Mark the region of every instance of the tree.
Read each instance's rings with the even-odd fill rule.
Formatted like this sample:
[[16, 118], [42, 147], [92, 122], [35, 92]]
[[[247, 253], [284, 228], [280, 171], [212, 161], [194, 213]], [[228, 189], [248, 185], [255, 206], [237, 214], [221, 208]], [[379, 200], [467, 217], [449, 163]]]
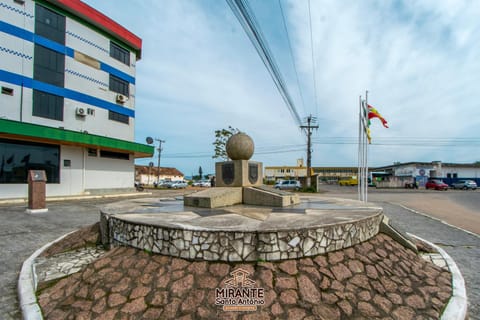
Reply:
[[223, 129], [215, 130], [215, 140], [212, 144], [214, 145], [214, 154], [211, 158], [220, 158], [226, 160], [224, 161], [228, 160], [228, 156], [226, 152], [226, 144], [229, 138], [233, 135], [241, 132], [238, 128], [234, 128], [230, 126], [229, 125], [228, 129]]
[[203, 171], [201, 166], [199, 166], [199, 172], [198, 170], [200, 179], [201, 181], [203, 176]]

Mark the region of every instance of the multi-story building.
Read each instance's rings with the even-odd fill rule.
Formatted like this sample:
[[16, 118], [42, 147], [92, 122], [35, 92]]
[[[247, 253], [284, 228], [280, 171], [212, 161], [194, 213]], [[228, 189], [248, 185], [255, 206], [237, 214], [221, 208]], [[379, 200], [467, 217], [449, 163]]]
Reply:
[[268, 183], [274, 182], [278, 180], [290, 179], [301, 180], [305, 180], [307, 175], [307, 168], [303, 164], [303, 159], [297, 159], [297, 166], [269, 166], [265, 167], [264, 179]]
[[153, 147], [134, 142], [135, 106], [135, 63], [140, 59], [142, 43], [141, 39], [114, 21], [79, 0], [0, 0], [0, 198], [25, 197], [27, 193], [27, 170], [45, 170], [47, 178], [47, 196], [62, 195], [72, 195], [132, 188], [134, 180], [134, 158], [153, 156]]

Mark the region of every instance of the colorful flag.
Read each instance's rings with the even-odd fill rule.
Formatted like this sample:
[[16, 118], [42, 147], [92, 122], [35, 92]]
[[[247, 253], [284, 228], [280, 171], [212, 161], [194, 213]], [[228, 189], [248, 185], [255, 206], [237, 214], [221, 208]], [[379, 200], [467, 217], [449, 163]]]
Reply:
[[370, 105], [368, 105], [368, 112], [369, 126], [370, 124], [370, 119], [374, 118], [378, 118], [382, 123], [385, 128], [388, 128], [387, 122], [380, 114], [375, 108]]

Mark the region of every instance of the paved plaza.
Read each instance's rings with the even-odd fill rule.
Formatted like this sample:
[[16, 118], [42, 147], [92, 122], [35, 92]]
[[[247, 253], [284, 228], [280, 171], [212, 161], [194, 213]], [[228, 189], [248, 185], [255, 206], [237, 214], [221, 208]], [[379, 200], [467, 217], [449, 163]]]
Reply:
[[[119, 199], [110, 199], [106, 200], [90, 200], [48, 203], [49, 212], [39, 215], [26, 215], [24, 205], [0, 205], [0, 235], [2, 239], [2, 248], [0, 282], [0, 311], [4, 319], [17, 319], [21, 317], [18, 306], [16, 283], [22, 262], [37, 249], [46, 243], [55, 239], [64, 234], [80, 227], [94, 223], [99, 220], [99, 207], [107, 203], [117, 201]], [[412, 212], [398, 205], [380, 201], [375, 197], [376, 203], [381, 203], [385, 210], [385, 214], [391, 218], [397, 226], [434, 243], [445, 249], [457, 263], [465, 279], [469, 301], [469, 311], [471, 319], [479, 319], [480, 309], [480, 282], [477, 275], [477, 266], [480, 262], [480, 238], [431, 218]]]

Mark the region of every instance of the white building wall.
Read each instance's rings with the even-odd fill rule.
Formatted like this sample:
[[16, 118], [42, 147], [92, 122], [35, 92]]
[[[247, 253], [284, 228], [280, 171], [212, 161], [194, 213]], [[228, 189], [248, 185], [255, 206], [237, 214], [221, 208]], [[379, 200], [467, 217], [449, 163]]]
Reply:
[[[134, 118], [130, 117], [128, 125], [120, 122], [109, 120], [107, 109], [64, 98], [64, 120], [59, 121], [32, 116], [32, 102], [33, 90], [9, 83], [0, 81], [0, 86], [14, 89], [13, 96], [0, 94], [0, 118], [31, 123], [93, 134], [134, 142]], [[88, 156], [85, 147], [61, 146], [60, 165], [60, 184], [47, 184], [47, 196], [55, 196], [83, 194], [86, 190], [104, 189], [132, 188], [134, 180], [134, 160], [131, 154], [129, 160], [122, 160]], [[136, 53], [130, 52], [130, 65], [126, 65], [110, 57], [110, 38], [66, 16], [66, 26], [65, 46], [70, 48], [135, 78]], [[64, 87], [115, 104], [117, 94], [108, 89], [109, 73], [103, 70], [81, 62], [77, 59], [65, 55], [65, 83]], [[34, 43], [2, 32], [0, 36], [0, 69], [33, 79]], [[33, 33], [35, 28], [35, 2], [27, 0], [21, 5], [11, 1], [0, 0], [0, 20]], [[0, 198], [16, 198], [28, 196], [28, 184], [1, 184], [0, 189]], [[121, 106], [134, 110], [135, 102], [135, 84], [129, 84], [130, 97], [128, 101]], [[83, 117], [76, 116], [76, 110], [79, 107], [94, 109], [94, 114]], [[71, 167], [65, 167], [63, 160], [71, 160]]]
[[448, 174], [451, 174], [453, 178], [453, 174], [457, 174], [458, 179], [465, 178], [480, 178], [480, 168], [476, 168], [472, 167], [473, 168], [457, 167], [453, 167], [447, 166], [449, 167], [442, 167], [442, 177], [447, 177]]
[[[84, 148], [69, 146], [61, 146], [60, 151], [60, 184], [47, 184], [47, 196], [79, 195], [83, 193], [84, 178], [83, 176]], [[70, 167], [64, 166], [64, 160], [70, 160]]]
[[132, 188], [134, 185], [134, 159], [126, 160], [115, 159], [96, 157], [92, 157], [86, 156], [85, 187], [86, 190], [97, 189], [101, 189]]

